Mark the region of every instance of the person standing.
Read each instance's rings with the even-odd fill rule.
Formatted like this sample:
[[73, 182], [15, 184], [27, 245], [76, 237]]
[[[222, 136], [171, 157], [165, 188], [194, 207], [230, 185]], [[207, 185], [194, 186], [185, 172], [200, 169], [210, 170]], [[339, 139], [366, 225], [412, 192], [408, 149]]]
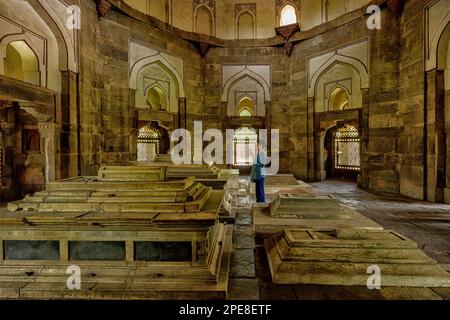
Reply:
[[264, 170], [265, 162], [265, 156], [264, 149], [261, 143], [258, 143], [256, 147], [257, 154], [253, 164], [251, 172], [251, 180], [255, 185], [256, 193], [256, 197], [257, 203], [265, 203], [265, 193], [264, 189], [265, 175], [265, 168]]

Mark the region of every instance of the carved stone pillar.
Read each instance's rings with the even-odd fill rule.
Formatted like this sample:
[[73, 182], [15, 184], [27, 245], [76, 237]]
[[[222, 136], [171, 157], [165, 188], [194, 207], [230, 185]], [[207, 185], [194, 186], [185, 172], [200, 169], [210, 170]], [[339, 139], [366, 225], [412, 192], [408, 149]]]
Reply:
[[60, 136], [61, 126], [55, 123], [42, 122], [38, 123], [38, 128], [44, 147], [45, 169], [45, 177], [47, 182], [55, 181], [60, 179], [60, 149]]

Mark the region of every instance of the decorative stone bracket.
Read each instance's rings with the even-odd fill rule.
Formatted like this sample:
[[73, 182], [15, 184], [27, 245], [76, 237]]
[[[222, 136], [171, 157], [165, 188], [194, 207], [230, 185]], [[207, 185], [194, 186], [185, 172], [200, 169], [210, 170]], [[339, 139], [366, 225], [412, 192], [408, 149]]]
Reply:
[[292, 52], [294, 47], [294, 43], [292, 42], [286, 42], [284, 45], [285, 52], [287, 56], [290, 56]]
[[46, 182], [51, 182], [59, 179], [60, 175], [58, 169], [60, 166], [60, 153], [58, 148], [60, 136], [61, 127], [58, 123], [40, 122], [39, 121], [38, 126], [39, 133], [44, 142], [45, 171]]
[[210, 45], [207, 43], [199, 42], [197, 46], [198, 46], [198, 48], [199, 52], [202, 57], [205, 57], [208, 52], [210, 48]]
[[112, 4], [105, 0], [94, 0], [96, 4], [97, 13], [98, 15], [98, 19], [105, 18], [108, 13], [111, 9], [112, 8]]
[[295, 34], [300, 31], [300, 27], [298, 23], [294, 23], [296, 24], [292, 24], [284, 26], [277, 27], [275, 28], [276, 34], [282, 38], [286, 41], [290, 41], [288, 40]]
[[387, 2], [387, 6], [392, 13], [397, 17], [399, 18], [402, 15], [404, 7], [404, 1], [402, 0], [388, 0]]
[[292, 52], [294, 47], [294, 43], [288, 41], [292, 38], [293, 35], [300, 31], [300, 27], [298, 23], [294, 24], [288, 25], [275, 28], [276, 34], [286, 41], [284, 45], [285, 53], [289, 56], [290, 56]]

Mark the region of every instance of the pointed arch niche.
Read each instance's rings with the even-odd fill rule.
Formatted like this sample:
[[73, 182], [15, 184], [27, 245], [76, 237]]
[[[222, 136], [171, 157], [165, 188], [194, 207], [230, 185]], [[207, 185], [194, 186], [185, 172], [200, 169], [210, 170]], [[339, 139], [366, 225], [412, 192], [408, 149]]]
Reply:
[[215, 25], [215, 1], [203, 1], [197, 0], [193, 2], [195, 6], [193, 12], [193, 28], [194, 32], [211, 36], [216, 36]]
[[256, 3], [246, 3], [242, 4], [235, 4], [235, 21], [236, 39], [253, 39], [257, 38], [257, 18]]
[[239, 101], [237, 106], [236, 107], [236, 115], [240, 117], [251, 117], [256, 115], [256, 104], [253, 98], [248, 95], [244, 95]]
[[169, 103], [168, 94], [166, 90], [159, 83], [155, 83], [151, 85], [146, 89], [146, 95], [147, 101], [146, 99], [147, 107], [148, 107], [153, 110], [167, 110]]
[[129, 85], [130, 89], [134, 90], [135, 102], [136, 109], [149, 109], [149, 93], [151, 97], [150, 109], [165, 110], [172, 113], [178, 113], [180, 110], [180, 104], [185, 99], [184, 70], [184, 61], [179, 58], [157, 50], [144, 44], [133, 41], [130, 41], [130, 62]]
[[31, 55], [30, 48], [38, 61], [39, 76], [37, 74], [37, 70], [31, 71], [23, 70], [24, 76], [19, 76], [16, 70], [14, 78], [59, 92], [62, 90], [61, 77], [61, 71], [67, 71], [78, 72], [77, 35], [77, 29], [69, 30], [67, 23], [68, 12], [72, 12], [69, 5], [58, 1], [49, 5], [48, 0], [38, 0], [34, 1], [18, 1], [12, 6], [5, 2], [0, 2], [0, 47], [0, 74], [11, 74], [12, 63], [5, 67], [5, 63], [13, 55], [21, 55], [22, 67], [28, 68]]
[[235, 116], [240, 114], [238, 108], [242, 99], [246, 98], [252, 101], [254, 105], [254, 110], [248, 110], [256, 117], [266, 117], [270, 110], [271, 96], [271, 67], [268, 65], [222, 65], [222, 103], [226, 111], [227, 116]]
[[[42, 64], [39, 60], [33, 49], [23, 40], [11, 41], [6, 47], [6, 52], [4, 60], [4, 75], [12, 78], [30, 83], [39, 86], [41, 82], [46, 80], [41, 78], [41, 74], [40, 69], [43, 68]], [[43, 73], [44, 77], [45, 73]]]

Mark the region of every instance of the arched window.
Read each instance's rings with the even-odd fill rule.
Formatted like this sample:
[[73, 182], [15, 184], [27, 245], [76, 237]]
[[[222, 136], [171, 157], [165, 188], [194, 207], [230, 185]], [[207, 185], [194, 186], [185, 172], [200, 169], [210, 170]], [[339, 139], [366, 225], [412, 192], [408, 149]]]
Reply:
[[204, 6], [202, 6], [197, 9], [195, 20], [195, 31], [202, 34], [209, 35], [213, 35], [213, 20], [211, 12]]
[[137, 146], [137, 161], [153, 161], [156, 155], [160, 153], [161, 139], [161, 134], [156, 130], [147, 126], [143, 126], [139, 131]]
[[18, 80], [24, 81], [36, 85], [40, 85], [40, 75], [38, 58], [34, 52], [26, 42], [22, 40], [14, 41], [10, 43], [6, 46], [5, 69], [5, 76], [8, 76]]
[[237, 107], [236, 110], [237, 114], [241, 117], [248, 117], [255, 116], [256, 114], [256, 107], [255, 103], [252, 98], [247, 97], [243, 97], [239, 102]]
[[338, 87], [331, 91], [329, 99], [329, 111], [339, 110], [343, 110], [348, 108], [349, 103], [349, 99], [347, 93], [344, 89]]
[[239, 166], [249, 166], [253, 164], [253, 160], [255, 156], [256, 152], [256, 148], [258, 137], [256, 130], [249, 127], [243, 127], [235, 131], [233, 139], [234, 141], [234, 165]]
[[167, 110], [167, 104], [166, 95], [164, 91], [158, 86], [154, 86], [148, 90], [147, 97], [147, 104], [151, 109], [156, 110]]
[[245, 11], [239, 15], [238, 20], [238, 39], [254, 39], [255, 37], [255, 23], [253, 15], [248, 12], [249, 11]]
[[334, 137], [333, 141], [334, 159], [333, 165], [335, 170], [336, 169], [358, 171], [360, 170], [360, 136], [358, 131], [354, 126], [345, 125], [345, 126], [337, 130]]
[[297, 23], [298, 22], [297, 18], [296, 9], [291, 5], [285, 5], [281, 11], [280, 18], [280, 26], [284, 26]]

